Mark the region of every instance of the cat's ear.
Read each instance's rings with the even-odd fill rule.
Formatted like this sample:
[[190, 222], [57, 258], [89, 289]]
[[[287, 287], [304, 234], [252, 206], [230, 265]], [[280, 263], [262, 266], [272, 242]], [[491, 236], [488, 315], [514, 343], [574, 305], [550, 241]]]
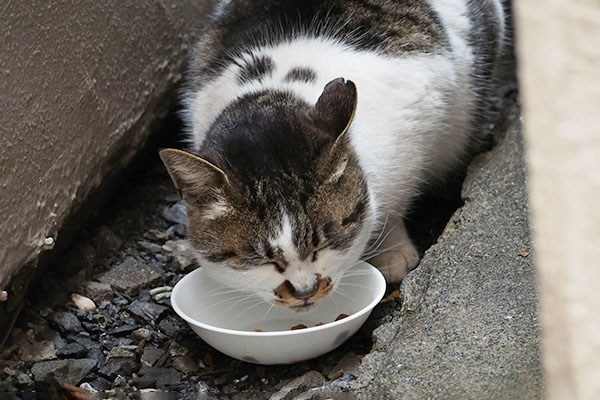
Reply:
[[205, 159], [183, 151], [174, 149], [165, 149], [158, 152], [167, 169], [169, 174], [178, 190], [185, 194], [191, 194], [196, 200], [204, 196], [202, 195], [209, 195], [213, 191], [229, 184], [229, 180], [225, 172]]
[[355, 114], [357, 103], [357, 90], [355, 85], [352, 81], [341, 78], [337, 78], [328, 83], [313, 108], [309, 112], [309, 118], [319, 129], [328, 133], [338, 140], [341, 139], [348, 130]]

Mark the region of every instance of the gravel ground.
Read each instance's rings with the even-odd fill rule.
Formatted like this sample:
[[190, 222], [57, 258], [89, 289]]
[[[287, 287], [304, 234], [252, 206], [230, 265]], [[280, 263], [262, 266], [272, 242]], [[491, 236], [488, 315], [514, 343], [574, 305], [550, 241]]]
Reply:
[[229, 358], [203, 343], [171, 309], [168, 299], [153, 298], [149, 291], [154, 288], [175, 285], [185, 274], [198, 267], [187, 251], [185, 239], [185, 209], [159, 160], [155, 158], [130, 178], [119, 195], [91, 225], [81, 233], [79, 240], [32, 291], [6, 346], [0, 355], [0, 392], [11, 398], [51, 398], [59, 396], [85, 396], [79, 390], [109, 397], [117, 394], [162, 392], [177, 393], [177, 398], [197, 398], [200, 392], [206, 398], [256, 399], [289, 398], [305, 389], [331, 382], [342, 385], [353, 379], [360, 359], [372, 348], [371, 334], [374, 328], [388, 321], [393, 310], [401, 306], [393, 301], [379, 305], [359, 332], [337, 349], [319, 358], [289, 366], [258, 366]]
[[[386, 323], [399, 313], [401, 306], [395, 299], [378, 305], [364, 326], [350, 339], [334, 351], [315, 359], [288, 366], [260, 366], [235, 360], [209, 347], [173, 312], [165, 295], [151, 295], [151, 289], [175, 285], [185, 274], [198, 267], [186, 250], [185, 233], [185, 209], [159, 159], [155, 156], [131, 174], [119, 193], [91, 224], [83, 229], [72, 247], [32, 290], [5, 348], [0, 350], [0, 398], [18, 399], [43, 398], [87, 398], [94, 392], [93, 398], [274, 399], [314, 398], [303, 393], [311, 387], [320, 387], [333, 398], [351, 398], [351, 393], [344, 392], [357, 377], [359, 364], [363, 356], [372, 350], [372, 330]], [[461, 174], [437, 195], [426, 194], [416, 205], [407, 225], [422, 252], [435, 241], [453, 212], [462, 205], [460, 194], [462, 179]], [[513, 82], [504, 89], [501, 103], [513, 102], [516, 94]], [[387, 295], [397, 290], [398, 286], [389, 286]]]

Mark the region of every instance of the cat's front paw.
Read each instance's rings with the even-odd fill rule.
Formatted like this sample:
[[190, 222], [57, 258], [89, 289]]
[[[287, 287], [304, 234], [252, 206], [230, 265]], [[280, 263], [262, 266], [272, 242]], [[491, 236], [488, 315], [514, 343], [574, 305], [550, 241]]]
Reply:
[[409, 271], [415, 268], [419, 262], [419, 255], [415, 247], [411, 242], [403, 245], [397, 249], [386, 252], [371, 259], [370, 262], [380, 270], [388, 283], [395, 283], [399, 282], [407, 275]]

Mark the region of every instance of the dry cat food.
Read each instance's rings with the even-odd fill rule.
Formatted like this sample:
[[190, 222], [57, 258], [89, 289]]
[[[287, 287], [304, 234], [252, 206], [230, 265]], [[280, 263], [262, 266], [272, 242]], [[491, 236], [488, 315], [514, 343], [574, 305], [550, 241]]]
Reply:
[[303, 324], [300, 324], [296, 325], [292, 327], [291, 326], [291, 330], [293, 330], [306, 329], [307, 327], [307, 326]]
[[348, 317], [350, 315], [346, 314], [342, 313], [343, 314], [339, 314], [336, 318], [335, 321], [339, 321], [340, 320]]

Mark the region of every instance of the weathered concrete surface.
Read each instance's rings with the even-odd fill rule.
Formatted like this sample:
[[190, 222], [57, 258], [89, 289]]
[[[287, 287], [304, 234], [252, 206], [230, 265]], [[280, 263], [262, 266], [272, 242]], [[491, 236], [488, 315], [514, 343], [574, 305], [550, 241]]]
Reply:
[[172, 95], [165, 105], [165, 94], [173, 90], [176, 82], [180, 79], [192, 30], [200, 28], [213, 1], [177, 0], [154, 0], [132, 3], [115, 0], [101, 1], [57, 1], [7, 0], [0, 4], [0, 134], [2, 141], [0, 161], [0, 289], [4, 288], [19, 267], [37, 258], [41, 251], [52, 247], [58, 232], [67, 217], [82, 204], [107, 175], [114, 174], [128, 163], [149, 134], [149, 126], [164, 114], [173, 101]]
[[419, 267], [406, 278], [400, 287], [405, 301], [401, 312], [389, 323], [381, 326], [374, 333], [375, 344], [372, 352], [362, 360], [359, 380], [351, 386], [359, 399], [540, 399], [542, 392], [542, 378], [539, 349], [540, 333], [536, 311], [537, 305], [536, 283], [529, 236], [526, 184], [521, 133], [517, 112], [513, 110], [513, 121], [504, 139], [491, 152], [479, 156], [471, 165], [463, 190], [464, 206], [456, 212], [437, 243], [428, 250]]
[[536, 258], [540, 278], [541, 318], [544, 335], [543, 350], [548, 385], [546, 396], [550, 399], [600, 399], [600, 267], [600, 73], [600, 2], [591, 0], [577, 0], [566, 2], [558, 0], [525, 0], [515, 2], [519, 72], [523, 86], [524, 112], [530, 183]]

